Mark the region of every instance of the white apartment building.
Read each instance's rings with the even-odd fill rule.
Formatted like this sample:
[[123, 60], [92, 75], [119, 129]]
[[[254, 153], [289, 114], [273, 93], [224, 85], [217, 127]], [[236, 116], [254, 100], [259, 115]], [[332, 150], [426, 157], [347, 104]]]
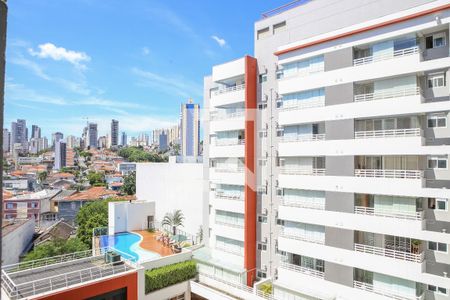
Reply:
[[208, 112], [204, 126], [205, 197], [209, 203], [209, 215], [204, 221], [208, 226], [208, 247], [195, 255], [200, 263], [200, 276], [251, 286], [255, 280], [269, 280], [273, 286], [273, 298], [281, 299], [447, 299], [450, 294], [450, 213], [448, 209], [450, 194], [450, 173], [448, 165], [450, 150], [449, 114], [450, 110], [449, 52], [450, 1], [422, 0], [388, 1], [317, 0], [308, 2], [298, 1], [283, 9], [270, 11], [255, 23], [255, 58], [249, 56], [213, 67], [211, 76], [205, 78], [205, 108]]

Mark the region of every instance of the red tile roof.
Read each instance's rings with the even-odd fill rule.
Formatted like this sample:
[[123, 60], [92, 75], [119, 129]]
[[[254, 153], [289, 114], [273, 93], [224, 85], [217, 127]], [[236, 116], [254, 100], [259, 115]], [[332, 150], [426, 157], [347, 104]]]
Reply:
[[110, 190], [109, 190], [104, 187], [91, 187], [90, 189], [78, 192], [75, 193], [70, 196], [64, 198], [63, 201], [81, 201], [86, 200], [84, 201], [104, 199], [111, 196], [116, 196], [117, 192]]

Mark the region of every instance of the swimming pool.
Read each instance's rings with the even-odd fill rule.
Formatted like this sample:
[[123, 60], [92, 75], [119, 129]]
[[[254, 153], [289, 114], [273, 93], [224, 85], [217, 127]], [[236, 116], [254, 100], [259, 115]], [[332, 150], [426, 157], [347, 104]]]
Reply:
[[145, 261], [153, 259], [160, 257], [158, 253], [151, 252], [140, 247], [139, 244], [142, 238], [140, 235], [134, 233], [128, 232], [124, 232], [122, 233], [118, 233], [112, 236], [107, 236], [107, 235], [99, 237], [100, 247], [103, 248], [107, 247], [112, 248], [120, 252], [124, 253], [130, 256], [133, 261]]

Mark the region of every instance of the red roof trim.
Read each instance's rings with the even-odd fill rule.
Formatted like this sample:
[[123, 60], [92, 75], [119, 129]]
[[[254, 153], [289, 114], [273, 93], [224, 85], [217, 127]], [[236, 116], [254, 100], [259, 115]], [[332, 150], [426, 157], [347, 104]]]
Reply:
[[391, 20], [382, 22], [382, 23], [372, 25], [358, 29], [353, 30], [330, 37], [325, 38], [303, 44], [275, 52], [274, 55], [278, 56], [283, 54], [315, 45], [335, 40], [368, 31], [380, 28], [386, 26], [402, 22], [433, 13], [440, 11], [445, 10], [450, 8], [450, 4], [445, 4], [445, 5], [422, 11], [409, 15], [401, 17]]

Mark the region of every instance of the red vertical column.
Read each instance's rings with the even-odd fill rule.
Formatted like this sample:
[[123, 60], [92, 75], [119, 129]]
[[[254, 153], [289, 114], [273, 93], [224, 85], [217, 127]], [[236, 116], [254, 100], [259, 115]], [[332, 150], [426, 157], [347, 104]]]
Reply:
[[257, 97], [257, 59], [246, 55], [245, 60], [245, 148], [245, 185], [244, 189], [245, 197], [244, 247], [244, 266], [247, 271], [247, 285], [252, 286], [256, 276], [256, 223], [257, 203], [256, 184], [255, 137], [256, 119]]

